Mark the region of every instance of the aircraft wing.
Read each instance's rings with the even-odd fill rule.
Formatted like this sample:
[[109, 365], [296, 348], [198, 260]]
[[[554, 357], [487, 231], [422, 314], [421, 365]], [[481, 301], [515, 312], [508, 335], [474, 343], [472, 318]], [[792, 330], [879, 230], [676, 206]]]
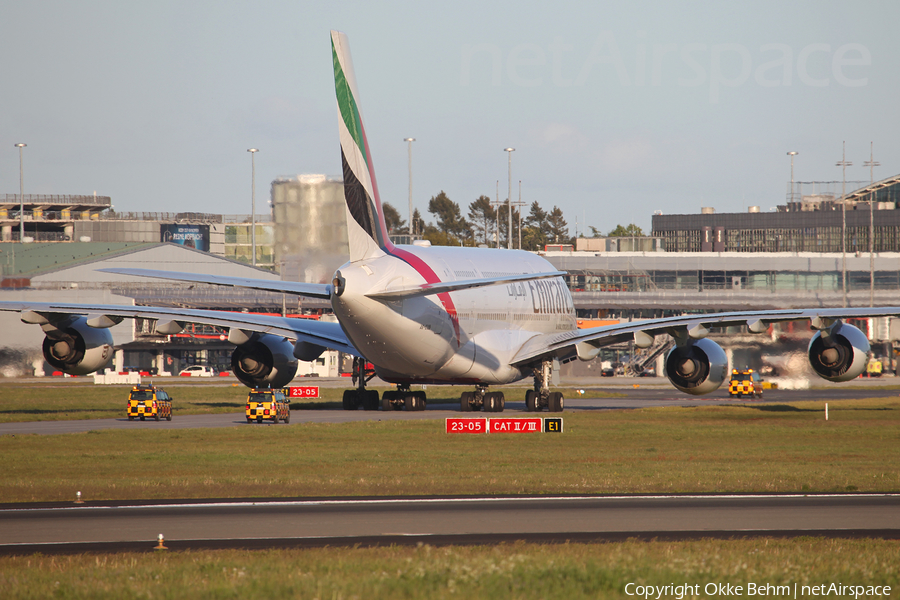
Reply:
[[566, 271], [553, 271], [555, 272], [535, 273], [492, 278], [470, 279], [447, 282], [429, 283], [405, 287], [392, 288], [378, 292], [366, 294], [367, 297], [379, 300], [393, 301], [405, 298], [435, 294], [523, 281], [558, 277], [567, 275]]
[[361, 356], [349, 341], [338, 323], [324, 322], [306, 319], [223, 311], [120, 305], [97, 305], [6, 301], [0, 303], [0, 310], [22, 312], [24, 317], [29, 312], [43, 315], [52, 314], [85, 316], [92, 319], [104, 316], [111, 317], [112, 323], [118, 322], [123, 318], [143, 318], [184, 323], [199, 323], [276, 335], [325, 347], [357, 356]]
[[168, 271], [145, 269], [121, 268], [98, 269], [101, 272], [186, 282], [195, 283], [205, 283], [225, 286], [246, 288], [264, 291], [286, 293], [322, 299], [330, 299], [332, 286], [328, 284], [316, 284], [296, 282], [210, 275], [204, 274]]
[[525, 343], [511, 362], [515, 366], [523, 365], [540, 358], [558, 358], [573, 354], [583, 344], [580, 354], [590, 355], [593, 350], [616, 343], [633, 340], [644, 348], [652, 343], [652, 337], [661, 334], [698, 339], [706, 336], [712, 327], [746, 326], [754, 333], [761, 333], [767, 330], [769, 323], [809, 319], [815, 328], [826, 327], [835, 320], [845, 318], [868, 318], [900, 315], [900, 307], [852, 308], [793, 309], [770, 311], [745, 311], [689, 315], [656, 319], [651, 319], [535, 336]]

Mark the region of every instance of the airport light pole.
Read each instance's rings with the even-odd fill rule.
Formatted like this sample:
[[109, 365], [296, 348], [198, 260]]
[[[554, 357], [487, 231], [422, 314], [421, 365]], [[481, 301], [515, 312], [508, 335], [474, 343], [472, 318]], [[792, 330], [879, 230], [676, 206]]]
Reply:
[[[869, 242], [870, 264], [870, 307], [874, 307], [874, 204], [873, 204], [875, 192], [870, 190], [869, 197], [870, 221]], [[874, 183], [874, 175], [873, 170], [875, 166], [880, 166], [880, 162], [874, 161], [873, 152], [873, 142], [870, 142], [870, 160], [862, 164], [870, 168], [870, 185]]]
[[790, 201], [793, 202], [794, 200], [794, 157], [799, 153], [795, 151], [790, 151], [786, 153], [791, 157], [791, 182], [790, 197]]
[[509, 147], [504, 149], [508, 154], [508, 174], [509, 180], [507, 205], [508, 203], [508, 249], [512, 249], [512, 211], [511, 188], [511, 153], [516, 149]]
[[24, 242], [24, 188], [23, 165], [23, 148], [28, 145], [24, 143], [18, 143], [14, 146], [19, 148], [20, 162], [20, 240], [19, 238], [20, 243]]
[[842, 212], [842, 239], [841, 243], [842, 251], [842, 283], [843, 307], [847, 308], [847, 284], [846, 261], [846, 203], [845, 192], [846, 170], [846, 166], [852, 166], [852, 162], [845, 161], [845, 142], [842, 142], [842, 160], [834, 164], [842, 167], [842, 194], [841, 198]]
[[251, 154], [252, 174], [252, 181], [251, 226], [252, 254], [252, 265], [256, 267], [256, 242], [255, 219], [255, 154], [259, 150], [256, 148], [251, 148], [247, 150]]
[[500, 248], [499, 225], [499, 217], [500, 219], [499, 211], [501, 204], [499, 200], [499, 180], [496, 181], [495, 198], [495, 202], [491, 203], [492, 206], [496, 205], [495, 218], [495, 236], [496, 248], [499, 249]]
[[412, 244], [413, 236], [413, 186], [412, 163], [412, 143], [417, 139], [410, 137], [403, 140], [408, 143], [408, 160], [409, 182], [409, 226], [410, 244]]

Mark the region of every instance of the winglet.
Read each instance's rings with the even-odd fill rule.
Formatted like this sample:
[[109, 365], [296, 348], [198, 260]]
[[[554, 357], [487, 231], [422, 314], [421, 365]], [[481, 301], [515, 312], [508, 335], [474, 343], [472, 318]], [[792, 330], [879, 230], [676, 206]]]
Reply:
[[378, 256], [390, 251], [392, 247], [388, 237], [364, 125], [358, 102], [359, 97], [347, 37], [343, 32], [331, 31], [336, 96], [339, 115], [339, 127], [350, 252], [350, 260], [355, 261]]

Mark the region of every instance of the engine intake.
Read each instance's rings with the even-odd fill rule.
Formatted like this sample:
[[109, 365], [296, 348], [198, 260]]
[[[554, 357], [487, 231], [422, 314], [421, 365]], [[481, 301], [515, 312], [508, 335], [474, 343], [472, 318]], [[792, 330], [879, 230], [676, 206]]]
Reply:
[[700, 395], [712, 392], [719, 388], [726, 378], [728, 363], [726, 355], [720, 346], [706, 337], [672, 349], [668, 354], [665, 361], [665, 374], [672, 384], [681, 391], [693, 395]]
[[58, 323], [54, 326], [49, 324], [44, 326], [46, 336], [42, 345], [44, 359], [54, 368], [72, 375], [87, 375], [104, 367], [109, 363], [113, 353], [113, 340], [110, 330], [105, 328], [99, 329], [88, 326], [86, 317], [73, 317], [65, 323]]
[[811, 367], [820, 377], [833, 382], [840, 382], [852, 380], [866, 370], [870, 345], [864, 333], [856, 327], [838, 321], [828, 329], [816, 333], [810, 342], [808, 349], [808, 356]]
[[268, 387], [277, 388], [284, 387], [293, 380], [298, 368], [298, 362], [293, 355], [294, 346], [291, 342], [282, 337], [269, 334], [253, 334], [250, 340], [236, 347], [232, 355], [231, 363], [234, 375], [245, 385], [249, 387]]

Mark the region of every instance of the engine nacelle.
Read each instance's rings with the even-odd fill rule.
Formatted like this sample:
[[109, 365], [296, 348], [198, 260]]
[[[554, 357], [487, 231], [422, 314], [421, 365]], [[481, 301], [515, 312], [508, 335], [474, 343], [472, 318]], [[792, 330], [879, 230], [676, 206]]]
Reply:
[[269, 334], [253, 334], [249, 341], [236, 347], [233, 353], [231, 362], [234, 375], [245, 385], [249, 387], [265, 387], [280, 388], [285, 386], [293, 380], [298, 368], [298, 362], [293, 355], [294, 346], [291, 342], [282, 337]]
[[813, 337], [808, 348], [808, 356], [811, 367], [820, 377], [833, 382], [840, 382], [852, 380], [865, 371], [867, 365], [870, 346], [865, 334], [857, 328], [838, 321], [828, 330], [817, 332]]
[[42, 349], [45, 360], [54, 368], [72, 375], [87, 375], [105, 367], [110, 361], [113, 355], [113, 341], [111, 332], [106, 328], [94, 328], [87, 325], [87, 317], [73, 317], [66, 323], [58, 323], [54, 326], [44, 325], [46, 336], [43, 342]]
[[686, 345], [673, 348], [668, 354], [665, 361], [665, 374], [672, 384], [681, 391], [693, 395], [700, 395], [712, 392], [719, 388], [727, 377], [728, 363], [725, 353], [719, 345], [707, 338], [692, 341]]

